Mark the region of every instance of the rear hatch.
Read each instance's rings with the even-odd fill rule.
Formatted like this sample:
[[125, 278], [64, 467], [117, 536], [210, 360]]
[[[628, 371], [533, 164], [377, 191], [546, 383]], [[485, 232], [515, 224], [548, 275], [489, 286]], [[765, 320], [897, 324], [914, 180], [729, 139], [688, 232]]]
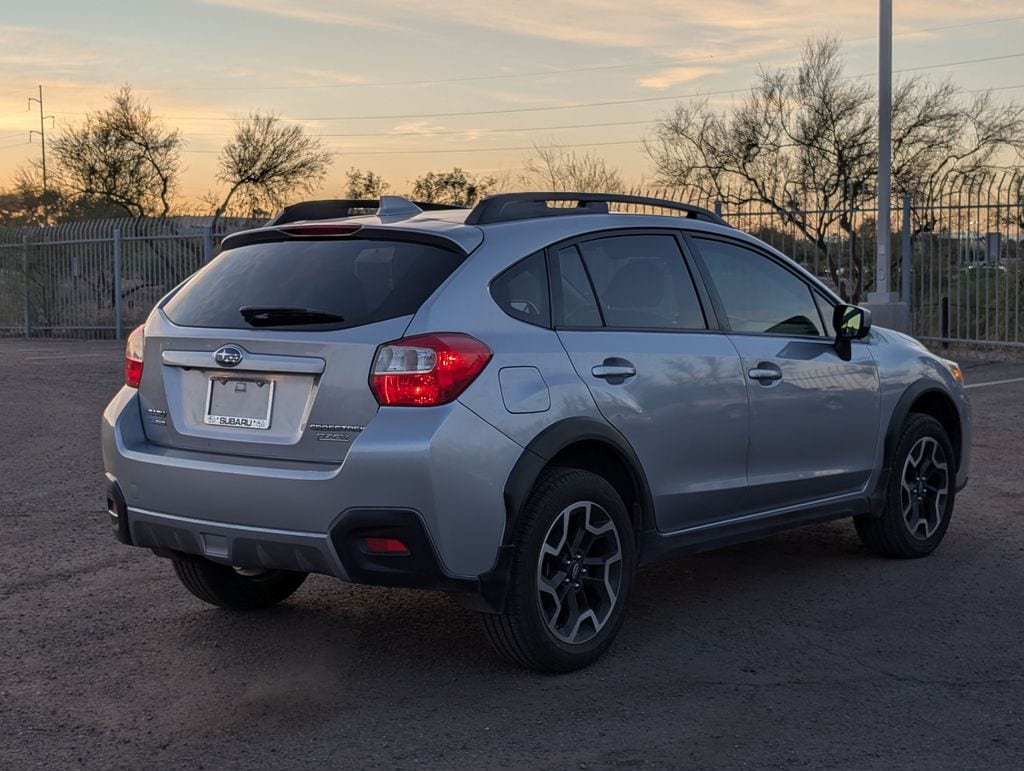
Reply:
[[369, 374], [378, 345], [401, 337], [414, 313], [463, 260], [466, 254], [438, 239], [425, 243], [408, 234], [379, 233], [318, 226], [307, 228], [313, 236], [297, 236], [304, 228], [289, 228], [289, 232], [257, 231], [250, 237], [234, 237], [233, 244], [165, 301], [148, 324], [140, 396], [145, 431], [150, 443], [172, 448], [286, 461], [335, 463], [343, 459], [353, 441], [379, 408], [369, 385]]

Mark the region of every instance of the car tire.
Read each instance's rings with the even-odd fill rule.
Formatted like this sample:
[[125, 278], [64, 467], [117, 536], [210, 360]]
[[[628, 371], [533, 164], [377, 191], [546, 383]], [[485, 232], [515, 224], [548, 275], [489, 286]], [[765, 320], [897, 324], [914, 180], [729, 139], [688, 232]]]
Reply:
[[267, 607], [278, 603], [290, 597], [301, 585], [307, 577], [307, 573], [279, 570], [247, 570], [217, 563], [199, 557], [181, 556], [172, 559], [174, 570], [181, 583], [197, 598], [215, 606], [238, 610], [249, 610]]
[[543, 471], [524, 507], [516, 531], [515, 549], [505, 605], [502, 613], [481, 615], [486, 638], [502, 657], [515, 665], [542, 672], [567, 672], [592, 664], [608, 649], [622, 624], [635, 572], [636, 554], [633, 530], [625, 505], [615, 489], [605, 480], [589, 471], [554, 467]]
[[913, 413], [904, 424], [895, 448], [881, 516], [860, 516], [854, 518], [856, 530], [864, 546], [877, 554], [895, 558], [917, 558], [929, 555], [941, 542], [949, 525], [955, 501], [956, 461], [952, 445], [942, 424], [930, 416]]

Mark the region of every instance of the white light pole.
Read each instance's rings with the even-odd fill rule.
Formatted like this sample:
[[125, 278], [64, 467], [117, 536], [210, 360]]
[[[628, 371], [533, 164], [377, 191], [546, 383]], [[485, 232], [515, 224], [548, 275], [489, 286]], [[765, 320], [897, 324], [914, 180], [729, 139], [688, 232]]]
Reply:
[[892, 101], [892, 0], [880, 0], [879, 49], [879, 113], [878, 180], [877, 185], [878, 205], [875, 291], [871, 301], [877, 303], [895, 302], [897, 298], [889, 293], [891, 214], [891, 123]]

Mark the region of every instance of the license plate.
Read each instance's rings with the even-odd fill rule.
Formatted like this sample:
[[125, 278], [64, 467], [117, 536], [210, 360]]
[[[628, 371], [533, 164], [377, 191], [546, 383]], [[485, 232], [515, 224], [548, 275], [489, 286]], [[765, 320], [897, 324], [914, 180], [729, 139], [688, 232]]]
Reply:
[[269, 429], [274, 393], [274, 381], [265, 379], [246, 378], [210, 377], [204, 421], [206, 424], [230, 427], [253, 429]]

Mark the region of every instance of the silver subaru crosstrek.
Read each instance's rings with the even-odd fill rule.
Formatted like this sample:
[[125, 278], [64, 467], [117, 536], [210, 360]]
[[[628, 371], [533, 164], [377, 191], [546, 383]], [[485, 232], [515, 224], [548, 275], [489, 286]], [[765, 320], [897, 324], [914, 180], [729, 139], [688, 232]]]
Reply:
[[375, 201], [315, 201], [289, 207], [265, 227], [228, 236], [216, 258], [165, 297], [127, 341], [124, 386], [103, 413], [102, 436], [109, 513], [118, 539], [170, 559], [183, 586], [205, 602], [238, 610], [269, 606], [288, 598], [311, 572], [359, 583], [441, 590], [481, 613], [486, 635], [502, 657], [544, 671], [566, 671], [591, 663], [607, 649], [621, 626], [637, 567], [661, 557], [701, 551], [825, 520], [851, 517], [866, 548], [889, 557], [919, 557], [931, 553], [942, 539], [968, 472], [971, 420], [960, 369], [901, 333], [872, 326], [867, 310], [845, 304], [819, 280], [767, 245], [726, 225], [711, 211], [673, 202], [617, 195], [540, 193], [493, 195], [471, 210], [414, 204], [394, 196]]

